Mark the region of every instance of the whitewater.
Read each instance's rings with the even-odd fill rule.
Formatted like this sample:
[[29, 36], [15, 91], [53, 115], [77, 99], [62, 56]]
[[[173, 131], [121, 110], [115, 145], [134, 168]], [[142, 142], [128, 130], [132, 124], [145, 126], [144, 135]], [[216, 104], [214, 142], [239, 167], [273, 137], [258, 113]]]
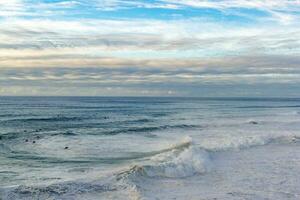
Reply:
[[146, 200], [167, 199], [210, 200], [223, 199], [253, 199], [257, 200], [264, 199], [300, 199], [300, 99], [278, 98], [207, 98], [127, 97], [0, 97], [0, 200], [55, 199], [77, 200], [120, 199]]

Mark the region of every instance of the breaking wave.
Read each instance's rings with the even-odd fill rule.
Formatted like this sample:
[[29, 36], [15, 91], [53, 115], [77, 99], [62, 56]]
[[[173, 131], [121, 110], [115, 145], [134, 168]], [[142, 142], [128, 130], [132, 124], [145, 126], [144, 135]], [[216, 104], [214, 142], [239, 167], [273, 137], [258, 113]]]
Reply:
[[239, 138], [231, 138], [231, 140], [218, 142], [211, 144], [195, 145], [190, 137], [184, 138], [181, 142], [171, 146], [171, 147], [154, 153], [153, 151], [149, 162], [142, 165], [135, 165], [128, 170], [120, 173], [118, 177], [138, 177], [136, 176], [152, 177], [182, 178], [204, 173], [209, 172], [212, 166], [210, 156], [210, 152], [214, 152], [245, 149], [257, 146], [272, 144], [291, 144], [300, 142], [300, 136], [294, 135], [270, 135], [266, 136], [258, 136]]
[[204, 173], [208, 171], [210, 167], [210, 161], [209, 154], [204, 150], [193, 146], [191, 138], [187, 137], [181, 142], [166, 149], [155, 155], [150, 158], [150, 164], [136, 165], [128, 170], [121, 173], [118, 176], [122, 178], [126, 177], [131, 178], [136, 178], [141, 176], [146, 177], [159, 177], [178, 178], [182, 178]]

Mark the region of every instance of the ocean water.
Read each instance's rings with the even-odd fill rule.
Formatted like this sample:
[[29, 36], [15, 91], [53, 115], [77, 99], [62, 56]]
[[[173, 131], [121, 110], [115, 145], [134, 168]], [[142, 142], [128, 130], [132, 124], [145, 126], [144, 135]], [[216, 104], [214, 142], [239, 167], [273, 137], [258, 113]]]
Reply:
[[204, 199], [208, 200], [217, 199], [253, 199], [257, 200], [264, 199], [300, 199], [300, 99], [283, 99], [227, 98], [187, 98], [83, 97], [0, 97], [0, 199], [69, 199], [82, 199], [86, 200], [99, 199]]

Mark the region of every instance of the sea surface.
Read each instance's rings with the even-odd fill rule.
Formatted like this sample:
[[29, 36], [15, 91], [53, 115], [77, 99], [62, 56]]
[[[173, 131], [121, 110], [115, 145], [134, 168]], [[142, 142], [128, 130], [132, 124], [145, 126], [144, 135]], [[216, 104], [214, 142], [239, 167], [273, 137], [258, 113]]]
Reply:
[[0, 97], [0, 200], [47, 199], [71, 200], [126, 199], [146, 199], [227, 200], [271, 200], [300, 199], [300, 99], [274, 98], [162, 98], [122, 97]]

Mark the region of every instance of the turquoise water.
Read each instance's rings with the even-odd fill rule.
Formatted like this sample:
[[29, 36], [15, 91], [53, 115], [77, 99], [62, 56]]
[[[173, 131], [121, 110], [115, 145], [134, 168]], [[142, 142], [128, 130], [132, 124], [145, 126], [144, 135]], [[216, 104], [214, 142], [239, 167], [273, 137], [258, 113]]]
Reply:
[[[88, 97], [0, 97], [0, 196], [4, 199], [172, 199], [187, 199], [199, 199], [199, 194], [205, 199], [213, 198], [226, 199], [246, 199], [245, 194], [251, 195], [248, 199], [296, 199], [300, 196], [299, 171], [300, 107], [300, 99], [210, 98], [186, 98]], [[275, 174], [268, 174], [268, 169]], [[242, 180], [237, 177], [248, 177]], [[258, 181], [262, 176], [264, 181]], [[269, 188], [267, 192], [262, 187]], [[243, 167], [250, 169], [239, 170]], [[209, 189], [206, 185], [213, 185]], [[239, 192], [234, 191], [239, 187]]]

